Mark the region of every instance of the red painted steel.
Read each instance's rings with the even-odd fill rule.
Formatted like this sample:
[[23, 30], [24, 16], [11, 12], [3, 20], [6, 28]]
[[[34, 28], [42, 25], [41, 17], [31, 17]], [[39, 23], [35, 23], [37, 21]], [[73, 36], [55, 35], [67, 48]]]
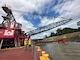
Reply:
[[0, 53], [0, 60], [34, 60], [33, 57], [34, 59], [33, 54], [33, 49], [30, 49], [26, 50], [23, 48], [15, 48], [17, 49], [5, 50], [1, 50]]
[[[29, 47], [26, 51], [24, 47], [20, 47], [22, 48], [9, 48], [4, 50], [0, 50], [0, 60], [34, 60], [34, 52], [33, 47]], [[36, 56], [37, 60], [39, 60], [39, 58], [41, 55], [41, 51], [37, 51], [37, 48], [35, 46], [36, 50], [35, 53], [36, 51]]]
[[1, 30], [0, 28], [0, 38], [14, 38], [14, 34], [15, 30], [11, 29], [3, 29]]
[[[0, 40], [4, 40], [3, 45], [5, 43], [5, 46], [2, 46], [2, 47], [7, 47], [7, 44], [9, 46], [12, 47], [9, 45], [10, 44], [10, 40], [12, 40], [13, 43], [11, 43], [14, 44], [16, 46], [17, 45], [18, 46], [19, 44], [18, 43], [20, 43], [20, 45], [23, 45], [23, 43], [25, 38], [28, 37], [25, 35], [25, 31], [22, 30], [21, 27], [22, 27], [22, 24], [19, 23], [15, 19], [11, 9], [10, 9], [6, 5], [5, 6], [2, 6], [3, 11], [6, 13], [6, 16], [2, 16], [3, 18], [2, 24], [0, 24]], [[7, 41], [8, 43], [5, 43]], [[5, 40], [7, 40], [5, 41]]]

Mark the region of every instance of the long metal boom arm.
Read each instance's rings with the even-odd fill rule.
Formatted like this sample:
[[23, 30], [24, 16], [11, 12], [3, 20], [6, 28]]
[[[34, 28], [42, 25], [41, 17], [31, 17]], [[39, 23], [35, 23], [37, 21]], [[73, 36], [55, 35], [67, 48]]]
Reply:
[[55, 28], [68, 22], [72, 20], [73, 19], [67, 19], [69, 20], [64, 20], [53, 23], [50, 24], [39, 28], [37, 29], [35, 29], [26, 33], [27, 35], [27, 33], [31, 35], [29, 36], [33, 35], [46, 31], [50, 30], [51, 29]]

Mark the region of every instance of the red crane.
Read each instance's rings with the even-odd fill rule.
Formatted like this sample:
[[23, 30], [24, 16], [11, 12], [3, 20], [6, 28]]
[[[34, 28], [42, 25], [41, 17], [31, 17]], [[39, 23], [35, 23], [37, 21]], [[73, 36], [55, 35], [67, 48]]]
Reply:
[[[1, 41], [0, 47], [0, 49], [2, 45], [4, 49], [6, 47], [11, 47], [23, 45], [22, 41], [26, 38], [25, 33], [24, 35], [24, 30], [23, 32], [21, 28], [22, 26], [23, 25], [17, 22], [16, 21], [13, 15], [12, 10], [5, 6], [2, 6], [2, 8], [7, 15], [5, 16], [1, 16], [3, 17], [3, 21], [1, 25], [0, 23], [0, 43]], [[2, 44], [3, 42], [4, 44], [5, 45]]]

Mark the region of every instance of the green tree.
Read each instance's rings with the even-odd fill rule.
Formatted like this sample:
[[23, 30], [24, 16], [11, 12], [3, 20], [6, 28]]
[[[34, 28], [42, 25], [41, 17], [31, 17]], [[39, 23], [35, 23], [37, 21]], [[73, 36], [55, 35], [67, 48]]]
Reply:
[[61, 35], [62, 33], [61, 27], [60, 29], [59, 27], [56, 31], [57, 36], [58, 35]]
[[78, 27], [78, 31], [80, 31], [80, 27]]
[[50, 37], [55, 36], [56, 36], [56, 33], [52, 32], [51, 31]]

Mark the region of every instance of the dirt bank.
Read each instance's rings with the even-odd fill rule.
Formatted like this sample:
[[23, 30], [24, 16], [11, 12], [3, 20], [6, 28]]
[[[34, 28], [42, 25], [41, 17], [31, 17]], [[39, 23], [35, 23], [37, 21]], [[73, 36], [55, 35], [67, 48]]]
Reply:
[[80, 39], [80, 32], [75, 32], [73, 33], [65, 34], [58, 36], [51, 37], [43, 39], [43, 40], [48, 41], [56, 41], [60, 39], [64, 39], [63, 38], [68, 41], [79, 41]]

